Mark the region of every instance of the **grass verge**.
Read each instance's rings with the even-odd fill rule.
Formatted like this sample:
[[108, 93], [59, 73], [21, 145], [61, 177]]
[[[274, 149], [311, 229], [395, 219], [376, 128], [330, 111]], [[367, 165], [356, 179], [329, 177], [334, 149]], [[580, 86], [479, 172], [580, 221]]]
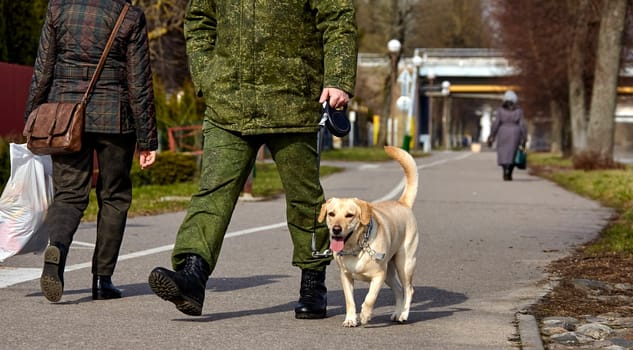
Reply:
[[622, 169], [585, 171], [572, 169], [570, 160], [551, 154], [530, 154], [530, 167], [532, 172], [537, 175], [551, 180], [567, 190], [597, 201], [603, 205], [614, 209], [618, 217], [605, 229], [597, 240], [586, 247], [587, 253], [618, 253], [633, 254], [633, 168], [629, 166]]
[[[190, 182], [166, 185], [152, 185], [133, 188], [133, 199], [128, 215], [129, 217], [158, 214], [185, 210], [188, 206], [191, 195], [197, 191], [198, 182]], [[273, 197], [281, 194], [283, 190], [275, 163], [265, 162], [256, 163], [255, 180], [253, 181], [252, 196], [257, 197]], [[363, 148], [358, 147], [335, 150], [324, 151], [321, 159], [331, 161], [385, 161], [390, 159], [381, 147]], [[89, 205], [84, 214], [83, 221], [95, 221], [97, 214], [97, 204], [95, 191], [92, 190]], [[321, 177], [325, 177], [329, 175], [343, 170], [341, 167], [322, 165], [320, 169]], [[425, 156], [420, 152], [413, 152], [414, 156]]]
[[[595, 295], [594, 290], [585, 290], [577, 285], [578, 281], [593, 280], [613, 286], [629, 284], [633, 275], [633, 207], [632, 203], [633, 181], [633, 170], [630, 166], [623, 169], [582, 171], [572, 169], [570, 161], [548, 154], [530, 154], [530, 170], [535, 174], [551, 180], [564, 188], [597, 201], [603, 205], [615, 209], [616, 215], [596, 239], [578, 247], [569, 255], [553, 262], [546, 269], [555, 282], [552, 289], [529, 309], [540, 322], [546, 317], [559, 316], [574, 317], [580, 319], [585, 319], [590, 316], [605, 315], [618, 315], [622, 317], [633, 317], [633, 310], [630, 306], [630, 301], [633, 296], [633, 291], [613, 288], [603, 295]], [[545, 337], [545, 342], [550, 341]]]
[[[133, 200], [127, 216], [131, 217], [149, 215], [153, 215], [170, 212], [185, 210], [189, 203], [190, 197], [197, 191], [198, 185], [197, 181], [165, 185], [150, 185], [133, 188]], [[252, 195], [255, 197], [273, 197], [282, 193], [282, 185], [274, 163], [256, 163], [256, 175], [253, 182]], [[83, 221], [95, 221], [98, 209], [95, 190], [93, 189], [90, 195], [90, 202], [84, 214]], [[321, 176], [323, 177], [343, 170], [342, 168], [331, 166], [321, 166]]]

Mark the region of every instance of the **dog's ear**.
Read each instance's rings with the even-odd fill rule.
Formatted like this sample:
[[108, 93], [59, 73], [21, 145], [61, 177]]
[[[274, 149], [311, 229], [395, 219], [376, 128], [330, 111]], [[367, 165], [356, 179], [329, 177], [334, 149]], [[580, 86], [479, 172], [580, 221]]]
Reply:
[[365, 225], [369, 224], [371, 219], [372, 211], [371, 207], [368, 202], [355, 198], [354, 200], [359, 207], [361, 212], [360, 213], [360, 220], [361, 224]]
[[324, 219], [327, 211], [327, 206], [330, 201], [331, 200], [329, 200], [324, 203], [323, 203], [321, 207], [319, 216], [318, 217], [318, 221], [319, 223], [323, 222]]

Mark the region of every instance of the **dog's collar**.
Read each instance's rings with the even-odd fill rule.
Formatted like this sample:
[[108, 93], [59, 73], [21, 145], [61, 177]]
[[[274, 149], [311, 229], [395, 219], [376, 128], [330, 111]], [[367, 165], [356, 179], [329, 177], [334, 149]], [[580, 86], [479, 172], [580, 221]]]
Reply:
[[375, 222], [372, 216], [369, 223], [361, 241], [359, 243], [359, 247], [351, 251], [346, 251], [342, 250], [337, 253], [339, 256], [350, 255], [356, 256], [362, 251], [366, 252], [369, 256], [375, 260], [379, 261], [384, 259], [386, 253], [381, 253], [377, 252], [370, 247], [369, 242], [370, 239], [375, 236]]

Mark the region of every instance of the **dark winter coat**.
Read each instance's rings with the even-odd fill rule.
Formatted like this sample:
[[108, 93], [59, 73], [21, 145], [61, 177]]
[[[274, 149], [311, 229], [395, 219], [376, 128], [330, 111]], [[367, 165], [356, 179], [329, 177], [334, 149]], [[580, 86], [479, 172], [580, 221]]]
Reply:
[[[117, 19], [126, 0], [50, 0], [40, 40], [25, 116], [25, 120], [34, 108], [45, 102], [79, 102], [84, 94]], [[138, 148], [142, 150], [157, 150], [157, 137], [152, 79], [150, 65], [146, 19], [141, 9], [131, 6], [119, 30], [105, 64], [104, 68], [87, 105], [85, 117], [85, 131], [111, 134], [136, 133]]]
[[355, 11], [352, 0], [287, 0], [281, 1], [241, 0], [191, 0], [185, 16], [184, 30], [193, 82], [206, 101], [206, 119], [221, 128], [238, 132], [246, 135], [291, 132], [316, 132], [321, 115], [318, 101], [323, 87], [334, 87], [352, 94], [354, 90], [357, 59], [357, 30], [355, 22]]
[[527, 136], [527, 130], [523, 115], [522, 109], [515, 106], [508, 108], [503, 106], [497, 109], [496, 116], [491, 128], [491, 138], [496, 140], [497, 158], [498, 165], [506, 165], [513, 164], [515, 154], [520, 144], [525, 143]]

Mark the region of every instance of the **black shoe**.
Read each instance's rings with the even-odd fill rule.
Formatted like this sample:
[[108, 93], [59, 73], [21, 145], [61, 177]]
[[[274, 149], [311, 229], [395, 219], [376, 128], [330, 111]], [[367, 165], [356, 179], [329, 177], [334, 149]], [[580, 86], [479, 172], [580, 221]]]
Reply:
[[100, 300], [115, 299], [123, 297], [122, 296], [121, 290], [120, 290], [114, 286], [111, 280], [111, 276], [105, 276], [93, 275], [92, 290], [92, 300]]
[[152, 270], [149, 276], [148, 280], [150, 287], [155, 294], [161, 298], [175, 304], [178, 310], [188, 315], [195, 316], [201, 315], [204, 301], [207, 280], [210, 274], [210, 269], [206, 261], [197, 255], [187, 255], [185, 258], [185, 263], [183, 267], [174, 272], [164, 268], [158, 267]]
[[44, 253], [44, 265], [40, 281], [41, 290], [46, 299], [52, 302], [58, 302], [61, 298], [63, 292], [64, 282], [63, 278], [66, 256], [66, 250], [63, 245], [51, 243], [46, 249]]
[[325, 271], [306, 270], [302, 270], [300, 293], [300, 298], [295, 308], [295, 318], [300, 319], [321, 319], [326, 317], [327, 299], [327, 289], [325, 285]]
[[511, 181], [511, 172], [508, 166], [504, 165], [503, 168], [503, 180], [506, 181]]

